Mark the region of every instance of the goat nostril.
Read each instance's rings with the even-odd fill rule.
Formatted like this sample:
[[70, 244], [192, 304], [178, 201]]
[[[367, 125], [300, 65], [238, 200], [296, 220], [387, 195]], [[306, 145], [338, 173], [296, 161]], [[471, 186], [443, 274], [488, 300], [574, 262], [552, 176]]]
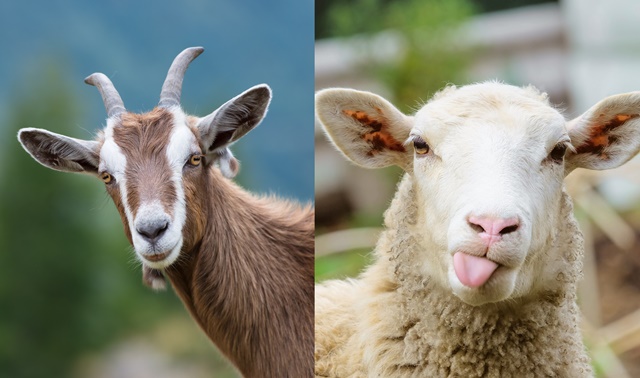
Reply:
[[168, 228], [169, 223], [166, 221], [159, 222], [151, 222], [142, 225], [136, 228], [137, 232], [146, 239], [150, 241], [154, 241], [160, 237]]

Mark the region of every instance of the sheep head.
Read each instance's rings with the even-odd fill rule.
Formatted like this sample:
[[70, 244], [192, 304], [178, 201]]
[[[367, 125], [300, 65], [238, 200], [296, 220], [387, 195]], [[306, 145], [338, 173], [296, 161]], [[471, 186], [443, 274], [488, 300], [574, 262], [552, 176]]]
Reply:
[[546, 95], [531, 87], [521, 88], [494, 82], [488, 82], [459, 88], [449, 87], [438, 93], [412, 116], [405, 115], [383, 98], [371, 93], [345, 89], [326, 89], [316, 94], [316, 113], [330, 139], [350, 161], [367, 168], [379, 168], [394, 165], [401, 166], [412, 179], [416, 202], [404, 205], [418, 208], [416, 224], [400, 225], [410, 229], [421, 252], [420, 274], [433, 280], [469, 304], [476, 305], [527, 296], [548, 277], [544, 277], [546, 260], [553, 251], [552, 245], [563, 222], [561, 211], [564, 177], [576, 168], [607, 169], [619, 166], [635, 155], [640, 148], [640, 91], [609, 97], [594, 106], [581, 116], [569, 122], [548, 101]]

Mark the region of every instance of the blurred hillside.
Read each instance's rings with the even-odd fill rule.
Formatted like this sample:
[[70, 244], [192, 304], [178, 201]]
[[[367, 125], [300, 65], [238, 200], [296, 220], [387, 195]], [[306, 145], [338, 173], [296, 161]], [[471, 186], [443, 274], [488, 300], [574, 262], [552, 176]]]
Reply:
[[127, 377], [229, 377], [238, 376], [194, 323], [173, 292], [155, 293], [142, 285], [140, 268], [124, 235], [118, 213], [105, 192], [103, 184], [94, 178], [51, 171], [34, 162], [20, 146], [15, 136], [20, 127], [39, 127], [74, 137], [89, 139], [104, 125], [106, 114], [97, 89], [82, 82], [92, 72], [103, 72], [111, 78], [130, 111], [149, 111], [158, 101], [160, 89], [173, 57], [188, 46], [204, 46], [205, 52], [190, 66], [184, 81], [182, 102], [186, 112], [205, 116], [227, 100], [257, 83], [268, 83], [275, 94], [269, 112], [263, 123], [231, 148], [241, 161], [241, 174], [236, 180], [252, 192], [276, 194], [305, 201], [313, 201], [313, 10], [311, 1], [207, 1], [189, 0], [178, 3], [142, 1], [87, 2], [50, 0], [0, 3], [0, 179], [0, 378], [87, 377], [104, 378]]

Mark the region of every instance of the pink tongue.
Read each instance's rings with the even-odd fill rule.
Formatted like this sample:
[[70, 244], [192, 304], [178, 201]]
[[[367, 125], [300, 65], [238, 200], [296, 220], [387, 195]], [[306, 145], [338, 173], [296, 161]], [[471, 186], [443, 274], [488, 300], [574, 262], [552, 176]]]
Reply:
[[462, 284], [469, 287], [474, 288], [480, 287], [487, 281], [498, 266], [496, 263], [483, 257], [479, 257], [460, 252], [457, 252], [453, 257], [455, 273]]

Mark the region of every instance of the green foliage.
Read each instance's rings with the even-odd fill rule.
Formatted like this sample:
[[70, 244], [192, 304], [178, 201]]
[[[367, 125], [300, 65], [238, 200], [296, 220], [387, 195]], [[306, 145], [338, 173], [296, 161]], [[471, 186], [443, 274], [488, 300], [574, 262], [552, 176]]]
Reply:
[[413, 32], [418, 29], [426, 31], [433, 31], [454, 26], [469, 15], [470, 15], [472, 8], [468, 0], [358, 0], [347, 2], [333, 2], [331, 6], [326, 13], [326, 19], [321, 19], [317, 22], [329, 25], [327, 29], [328, 34], [323, 37], [338, 37], [356, 34], [369, 34], [388, 29]]
[[321, 282], [330, 279], [343, 279], [347, 277], [355, 277], [362, 271], [365, 265], [371, 261], [370, 249], [355, 249], [357, 250], [348, 251], [338, 254], [329, 255], [315, 259], [315, 282]]
[[547, 3], [558, 3], [560, 0], [473, 0], [473, 3], [478, 7], [479, 11], [484, 12], [490, 12], [497, 11], [519, 7]]
[[[396, 1], [376, 0], [359, 0], [348, 3], [335, 3], [327, 12], [327, 24], [332, 36], [343, 36], [361, 33], [369, 34], [389, 29], [400, 32], [404, 39], [406, 52], [400, 61], [396, 63], [366, 67], [392, 90], [395, 102], [403, 106], [402, 110], [407, 112], [421, 106], [415, 101], [426, 100], [435, 92], [451, 82], [460, 83], [464, 81], [463, 74], [469, 60], [469, 52], [462, 47], [456, 37], [456, 27], [472, 14], [473, 8], [468, 0], [400, 0]], [[370, 52], [373, 56], [376, 47], [372, 46]]]
[[89, 138], [88, 133], [79, 127], [80, 111], [79, 101], [65, 83], [71, 82], [57, 69], [50, 66], [31, 76], [13, 99], [7, 127], [2, 129], [2, 138], [8, 140], [0, 158], [0, 303], [0, 377], [68, 377], [78, 356], [100, 348], [134, 328], [151, 326], [168, 310], [178, 308], [178, 300], [167, 300], [172, 294], [158, 296], [141, 286], [139, 268], [133, 260], [117, 214], [99, 181], [86, 176], [60, 173], [41, 167], [23, 151], [15, 137], [20, 127], [40, 127], [68, 135]]
[[[380, 5], [395, 4], [402, 6], [408, 1], [405, 0], [367, 0], [347, 2], [343, 0], [319, 0], [315, 2], [316, 27], [315, 34], [317, 39], [354, 34], [354, 32], [365, 33], [379, 30], [382, 23], [378, 18]], [[491, 12], [510, 9], [524, 6], [547, 3], [558, 3], [560, 0], [467, 0], [478, 13]], [[348, 13], [342, 12], [343, 9], [352, 8]]]

